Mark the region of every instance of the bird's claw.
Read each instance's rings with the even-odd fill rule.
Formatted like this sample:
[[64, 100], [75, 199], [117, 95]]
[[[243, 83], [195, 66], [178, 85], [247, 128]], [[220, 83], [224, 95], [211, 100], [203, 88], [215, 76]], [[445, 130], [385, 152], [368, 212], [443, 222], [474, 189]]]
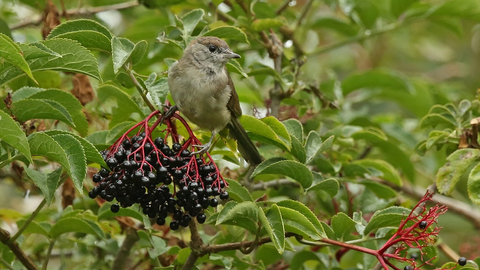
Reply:
[[200, 145], [192, 145], [195, 147], [199, 148], [199, 150], [191, 153], [191, 155], [198, 155], [196, 154], [202, 155], [206, 153], [209, 149], [211, 145], [210, 143], [206, 143], [208, 144]]

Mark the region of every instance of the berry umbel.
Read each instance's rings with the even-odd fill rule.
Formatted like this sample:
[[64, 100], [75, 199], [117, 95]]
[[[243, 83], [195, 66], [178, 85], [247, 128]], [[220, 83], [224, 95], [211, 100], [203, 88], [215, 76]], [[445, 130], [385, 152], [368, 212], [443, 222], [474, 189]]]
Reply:
[[190, 136], [181, 144], [175, 127], [170, 118], [166, 120], [167, 129], [164, 137], [152, 138], [152, 134], [159, 123], [159, 119], [151, 125], [149, 123], [153, 116], [160, 114], [158, 110], [127, 131], [110, 147], [101, 153], [110, 170], [103, 168], [91, 178], [97, 184], [89, 193], [90, 198], [98, 197], [107, 201], [118, 201], [111, 206], [111, 212], [119, 212], [121, 207], [129, 207], [135, 204], [139, 204], [144, 214], [151, 218], [156, 218], [157, 225], [165, 225], [167, 216], [171, 215], [173, 220], [170, 224], [171, 230], [177, 230], [180, 226], [187, 227], [192, 219], [196, 218], [199, 223], [205, 223], [206, 215], [202, 212], [209, 207], [216, 207], [218, 203], [217, 196], [222, 200], [227, 200], [229, 196], [225, 189], [228, 185], [221, 175], [219, 170], [209, 153], [202, 155], [195, 154], [194, 150], [201, 143], [194, 135], [184, 119], [177, 114], [172, 115], [185, 126]]

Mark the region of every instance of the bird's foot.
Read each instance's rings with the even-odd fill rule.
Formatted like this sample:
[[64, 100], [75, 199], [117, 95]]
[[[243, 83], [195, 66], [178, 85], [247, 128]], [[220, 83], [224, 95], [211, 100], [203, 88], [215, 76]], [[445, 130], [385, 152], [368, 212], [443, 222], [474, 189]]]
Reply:
[[191, 153], [191, 155], [198, 155], [196, 154], [202, 155], [206, 153], [206, 151], [207, 153], [210, 147], [211, 147], [211, 143], [209, 141], [209, 143], [202, 145], [195, 145], [193, 146], [198, 148], [200, 149], [196, 151]]
[[163, 114], [161, 120], [160, 119], [160, 123], [161, 125], [164, 121], [165, 120], [171, 117], [178, 109], [176, 105], [172, 106], [168, 109], [168, 111]]

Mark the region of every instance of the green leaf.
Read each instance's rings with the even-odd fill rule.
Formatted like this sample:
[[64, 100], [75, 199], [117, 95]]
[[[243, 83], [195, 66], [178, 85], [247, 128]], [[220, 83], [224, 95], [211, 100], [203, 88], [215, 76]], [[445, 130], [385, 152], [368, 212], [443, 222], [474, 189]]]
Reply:
[[153, 72], [153, 73], [149, 75], [148, 79], [144, 81], [144, 83], [149, 94], [153, 102], [159, 110], [163, 107], [163, 106], [169, 93], [169, 90], [168, 81], [166, 77], [160, 77], [157, 81], [157, 76], [155, 72]]
[[32, 162], [30, 150], [27, 138], [24, 132], [20, 128], [18, 124], [7, 114], [4, 111], [0, 110], [0, 140], [1, 140], [9, 144], [16, 149], [21, 153], [31, 162]]
[[310, 261], [315, 261], [319, 263], [320, 265], [319, 269], [329, 269], [324, 263], [320, 257], [322, 253], [303, 250], [302, 250], [295, 253], [290, 263], [291, 270], [293, 270], [308, 269], [304, 267], [305, 262]]
[[226, 66], [228, 71], [230, 72], [234, 72], [238, 74], [239, 74], [245, 78], [248, 78], [248, 76], [243, 69], [239, 63], [234, 59], [232, 59], [228, 61]]
[[259, 211], [259, 218], [264, 228], [265, 228], [275, 247], [280, 254], [284, 253], [285, 245], [285, 230], [282, 217], [278, 206], [274, 204], [265, 214], [263, 211]]
[[65, 152], [67, 156], [69, 167], [68, 167], [70, 176], [75, 186], [80, 193], [83, 194], [83, 180], [86, 178], [87, 168], [85, 152], [80, 142], [74, 137], [67, 134], [60, 134], [52, 136], [55, 141], [59, 143]]
[[291, 178], [301, 184], [303, 188], [307, 188], [311, 185], [313, 180], [313, 176], [309, 169], [305, 165], [300, 163], [296, 161], [288, 160], [280, 160], [273, 158], [275, 159], [270, 159], [263, 162], [255, 168], [252, 177], [257, 175], [270, 174], [278, 174], [290, 177]]
[[307, 155], [307, 159], [305, 164], [307, 164], [314, 160], [316, 157], [326, 150], [330, 148], [332, 144], [334, 139], [333, 135], [328, 138], [323, 142], [317, 132], [313, 131], [311, 131], [308, 136], [305, 143], [305, 150]]
[[54, 193], [60, 184], [62, 171], [63, 171], [63, 167], [59, 168], [47, 175], [47, 174], [26, 167], [25, 170], [27, 174], [32, 180], [41, 190], [45, 198], [47, 205], [51, 203], [54, 197]]
[[154, 259], [168, 251], [170, 249], [167, 245], [165, 241], [161, 238], [154, 235], [148, 238], [150, 238], [151, 246], [152, 244], [153, 249], [148, 249], [148, 252], [151, 259]]
[[370, 175], [380, 177], [396, 185], [400, 186], [402, 185], [402, 181], [398, 173], [392, 165], [382, 160], [364, 159], [353, 162], [353, 164], [359, 165], [369, 171]]
[[111, 52], [111, 41], [112, 35], [110, 31], [104, 26], [95, 21], [86, 19], [79, 19], [64, 22], [53, 29], [48, 36], [47, 39], [62, 38], [72, 39], [77, 41], [83, 46], [89, 49], [94, 50], [99, 50], [109, 52]]
[[314, 185], [307, 189], [307, 191], [313, 191], [320, 190], [325, 192], [331, 196], [332, 198], [338, 193], [339, 189], [339, 185], [338, 181], [332, 178], [321, 181], [320, 183]]
[[272, 28], [274, 29], [278, 28], [283, 25], [283, 22], [278, 19], [271, 18], [267, 18], [263, 19], [257, 19], [252, 22], [251, 27], [253, 30], [258, 32], [268, 30]]
[[114, 73], [117, 74], [119, 70], [120, 70], [130, 57], [135, 47], [135, 44], [129, 40], [125, 38], [119, 38], [115, 36], [111, 39], [112, 57]]
[[56, 222], [51, 229], [49, 233], [50, 237], [57, 239], [60, 235], [71, 232], [82, 233], [90, 234], [95, 235], [101, 238], [105, 238], [104, 234], [100, 227], [95, 223], [85, 219], [74, 217], [66, 217], [68, 218], [63, 218]]
[[419, 1], [417, 0], [390, 0], [390, 11], [394, 16], [398, 18], [405, 10], [413, 4], [414, 3]]
[[19, 46], [10, 38], [4, 34], [0, 33], [0, 58], [8, 62], [17, 67], [22, 71], [28, 75], [34, 82], [35, 80], [28, 64], [24, 58], [23, 53]]
[[226, 180], [228, 184], [228, 192], [231, 198], [236, 201], [238, 202], [249, 201], [254, 201], [249, 191], [237, 181], [228, 178], [224, 180]]
[[467, 185], [468, 194], [470, 199], [471, 200], [478, 205], [480, 205], [480, 164], [477, 164], [472, 170], [469, 175]]
[[306, 217], [309, 221], [315, 228], [317, 232], [320, 236], [324, 237], [326, 236], [323, 228], [319, 220], [318, 219], [308, 207], [301, 203], [297, 201], [289, 200], [284, 200], [277, 203], [278, 206], [292, 209], [299, 212], [303, 215], [302, 216]]
[[112, 119], [109, 124], [110, 129], [111, 128], [119, 123], [123, 122], [129, 119], [132, 113], [138, 113], [142, 119], [146, 117], [145, 116], [142, 111], [136, 103], [132, 100], [130, 96], [116, 86], [105, 84], [98, 88], [97, 91], [98, 98], [101, 102], [105, 102], [108, 98], [114, 98], [117, 102], [117, 108], [112, 109]]
[[99, 165], [102, 167], [106, 168], [108, 167], [103, 159], [103, 158], [99, 152], [92, 143], [85, 139], [77, 135], [67, 131], [55, 130], [50, 130], [45, 132], [45, 134], [52, 136], [60, 134], [64, 134], [67, 135], [72, 136], [80, 142], [84, 150], [87, 162], [100, 164]]
[[[63, 71], [77, 73], [81, 73], [94, 78], [101, 80], [96, 59], [89, 50], [82, 46], [76, 41], [68, 39], [59, 39], [47, 40], [27, 45], [23, 44], [20, 46], [24, 54], [25, 59], [29, 65], [32, 71], [51, 70]], [[5, 63], [0, 63], [0, 86], [5, 83], [22, 75], [23, 71], [15, 66]], [[42, 47], [46, 47], [43, 50], [37, 47]], [[47, 49], [52, 51], [54, 54], [47, 51]]]
[[231, 203], [229, 207], [225, 206], [222, 210], [218, 216], [216, 224], [217, 225], [221, 224], [238, 226], [243, 228], [254, 234], [258, 233], [257, 232], [258, 212], [262, 210], [253, 202], [247, 201], [234, 205], [233, 208]]
[[119, 211], [117, 213], [113, 213], [110, 209], [112, 203], [107, 202], [102, 205], [98, 211], [98, 220], [107, 220], [112, 219], [116, 217], [120, 217], [124, 216], [129, 217], [136, 219], [141, 222], [143, 222], [143, 215], [137, 211], [134, 210], [130, 208], [123, 208], [121, 207]]
[[115, 126], [109, 131], [107, 136], [106, 137], [106, 143], [108, 143], [112, 144], [118, 139], [126, 132], [136, 124], [135, 122], [131, 121], [127, 121], [120, 123]]
[[322, 17], [314, 22], [312, 25], [312, 27], [324, 28], [328, 28], [333, 30], [341, 34], [348, 36], [353, 36], [357, 34], [358, 32], [358, 27], [342, 20], [335, 18]]
[[381, 184], [377, 182], [368, 180], [363, 180], [359, 182], [359, 184], [363, 185], [367, 188], [372, 191], [380, 198], [384, 199], [388, 199], [396, 197], [397, 195], [396, 191], [389, 187]]
[[50, 119], [59, 120], [65, 123], [74, 128], [76, 127], [71, 116], [67, 109], [59, 103], [55, 101], [49, 100], [28, 99], [24, 99], [19, 101], [12, 104], [16, 118], [20, 121], [26, 121], [32, 119]]
[[303, 145], [297, 138], [292, 136], [291, 138], [292, 146], [290, 152], [293, 156], [295, 156], [300, 163], [305, 164], [306, 164], [307, 155], [305, 151], [305, 149]]
[[135, 44], [135, 45], [127, 61], [127, 62], [131, 62], [134, 65], [136, 65], [141, 62], [146, 53], [148, 48], [148, 43], [144, 40], [142, 40]]
[[446, 1], [439, 5], [432, 8], [429, 12], [431, 18], [453, 17], [454, 18], [469, 19], [477, 21], [480, 21], [480, 6], [478, 1], [472, 0], [464, 0], [460, 1], [454, 0], [449, 0], [451, 1]]
[[461, 149], [454, 152], [449, 156], [447, 158], [447, 163], [439, 169], [437, 173], [436, 180], [437, 187], [440, 193], [446, 194], [450, 194], [454, 189], [456, 184], [460, 179], [460, 178], [466, 171], [470, 166], [478, 157], [480, 153], [480, 150], [476, 149]]
[[61, 145], [57, 142], [50, 136], [46, 134], [41, 132], [31, 134], [28, 138], [29, 143], [32, 156], [43, 156], [52, 161], [58, 162], [62, 165], [69, 171], [69, 162], [66, 154]]
[[376, 230], [380, 228], [389, 227], [398, 227], [400, 223], [411, 211], [410, 209], [402, 207], [396, 207], [396, 206], [380, 210], [374, 213], [371, 218], [364, 231], [364, 235], [368, 235], [371, 232]]
[[190, 36], [197, 25], [202, 19], [205, 13], [203, 9], [194, 9], [186, 14], [180, 19], [183, 23], [183, 36], [186, 41], [189, 36]]
[[364, 0], [355, 0], [354, 10], [358, 17], [366, 28], [373, 28], [377, 19], [379, 15], [379, 11], [378, 9], [372, 2]]
[[396, 73], [390, 70], [371, 70], [366, 72], [360, 73], [354, 73], [350, 75], [342, 81], [342, 89], [345, 96], [355, 90], [363, 88], [380, 88], [389, 89], [411, 93], [415, 91], [413, 87], [409, 81], [402, 75]]
[[331, 218], [332, 219], [331, 224], [337, 238], [343, 240], [345, 236], [349, 234], [354, 230], [357, 223], [345, 214], [341, 212]]
[[303, 134], [303, 126], [301, 122], [296, 119], [288, 119], [282, 122], [290, 135], [295, 137], [303, 144], [304, 135]]
[[[26, 229], [21, 233], [23, 234], [39, 234], [48, 237], [48, 231], [38, 223], [32, 220], [28, 225]], [[20, 228], [25, 224], [26, 220], [27, 219], [22, 219], [17, 221], [17, 227]]]
[[48, 89], [43, 91], [35, 93], [28, 98], [30, 99], [51, 100], [57, 102], [63, 106], [68, 112], [71, 117], [76, 129], [82, 136], [86, 136], [88, 129], [88, 123], [85, 115], [83, 112], [83, 107], [79, 100], [69, 93], [61, 90], [53, 89]]
[[[259, 120], [251, 116], [244, 115], [239, 118], [242, 125], [248, 133], [251, 139], [270, 144], [274, 145], [284, 150], [289, 151], [291, 147], [290, 137], [286, 131], [285, 127], [277, 120], [275, 121], [273, 117], [271, 117], [265, 121]], [[273, 124], [273, 127], [269, 126], [269, 124]], [[289, 137], [280, 137], [282, 136], [287, 136]], [[281, 126], [277, 125], [280, 123]]]
[[317, 240], [321, 239], [320, 234], [315, 226], [300, 212], [296, 210], [290, 208], [284, 207], [279, 206], [279, 209], [282, 215], [283, 220], [286, 233], [287, 232], [291, 232], [296, 233], [305, 237], [308, 237], [312, 239]]
[[218, 37], [224, 39], [234, 40], [250, 44], [248, 40], [247, 35], [239, 28], [231, 26], [222, 26], [217, 28], [210, 30], [203, 34], [203, 36], [213, 36]]

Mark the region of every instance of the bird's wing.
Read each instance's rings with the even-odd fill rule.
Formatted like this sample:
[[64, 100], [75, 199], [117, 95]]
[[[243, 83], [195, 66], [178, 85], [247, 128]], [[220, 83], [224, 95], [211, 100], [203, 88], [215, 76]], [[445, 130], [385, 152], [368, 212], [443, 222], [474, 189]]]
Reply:
[[242, 112], [239, 101], [239, 98], [232, 80], [225, 66], [225, 70], [228, 78], [228, 86], [230, 87], [231, 91], [231, 95], [229, 100], [227, 104], [227, 107], [230, 111], [235, 117], [238, 117], [242, 115]]

